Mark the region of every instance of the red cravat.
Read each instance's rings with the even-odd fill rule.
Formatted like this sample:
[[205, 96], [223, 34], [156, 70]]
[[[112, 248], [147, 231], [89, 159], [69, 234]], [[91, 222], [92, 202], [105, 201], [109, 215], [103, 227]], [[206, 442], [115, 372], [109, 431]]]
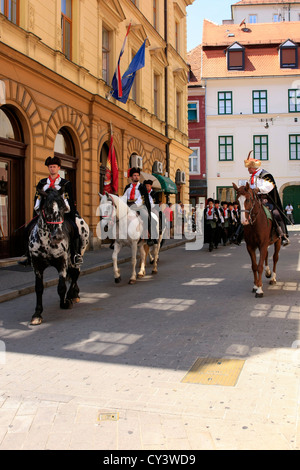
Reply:
[[209, 208], [208, 211], [208, 215], [211, 216], [212, 214], [212, 208]]
[[251, 175], [251, 185], [254, 185], [254, 177], [258, 171], [257, 169], [256, 172]]
[[132, 188], [130, 194], [130, 200], [134, 200], [135, 198], [135, 189], [137, 184], [132, 184]]
[[59, 174], [53, 181], [52, 179], [49, 175], [50, 184], [49, 188], [55, 188], [55, 181], [59, 178]]

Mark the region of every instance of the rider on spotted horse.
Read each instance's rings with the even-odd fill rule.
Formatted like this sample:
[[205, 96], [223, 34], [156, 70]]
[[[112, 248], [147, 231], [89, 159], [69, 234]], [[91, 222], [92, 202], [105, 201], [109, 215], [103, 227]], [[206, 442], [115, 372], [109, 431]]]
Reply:
[[34, 211], [33, 218], [27, 225], [24, 230], [24, 235], [26, 251], [24, 256], [25, 260], [19, 262], [20, 265], [27, 266], [31, 265], [30, 255], [28, 246], [30, 233], [37, 222], [41, 200], [41, 196], [39, 190], [45, 191], [52, 188], [58, 191], [62, 188], [64, 188], [63, 195], [62, 194], [65, 203], [68, 210], [65, 214], [65, 219], [69, 222], [73, 229], [73, 233], [70, 239], [71, 262], [77, 267], [83, 262], [80, 252], [80, 248], [81, 242], [79, 232], [75, 220], [76, 216], [80, 216], [77, 212], [73, 198], [73, 192], [71, 182], [61, 177], [58, 172], [59, 172], [61, 165], [61, 160], [55, 156], [51, 159], [50, 155], [45, 161], [45, 166], [47, 166], [49, 171], [49, 176], [40, 180], [36, 187], [36, 192], [34, 202]]
[[282, 217], [284, 214], [282, 205], [274, 178], [270, 173], [260, 167], [261, 165], [261, 161], [256, 159], [250, 158], [251, 151], [245, 161], [245, 166], [248, 170], [250, 177], [249, 185], [253, 189], [257, 188], [259, 197], [261, 198], [263, 205], [269, 209], [272, 215], [277, 235], [281, 238], [282, 245], [285, 246], [289, 244], [288, 232], [284, 221]]

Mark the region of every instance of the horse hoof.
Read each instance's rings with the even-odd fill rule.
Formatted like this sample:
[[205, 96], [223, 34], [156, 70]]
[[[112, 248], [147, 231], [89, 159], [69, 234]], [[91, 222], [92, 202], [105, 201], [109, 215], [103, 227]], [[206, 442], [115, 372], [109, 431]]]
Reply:
[[262, 298], [263, 297], [263, 293], [256, 293], [255, 297], [258, 298]]
[[65, 302], [60, 304], [61, 309], [69, 309], [73, 308], [73, 303], [72, 301], [67, 299]]
[[138, 276], [138, 278], [142, 278], [146, 275], [144, 274], [138, 274], [137, 278]]
[[252, 293], [256, 293], [257, 291], [257, 289], [253, 288], [252, 291]]
[[121, 277], [117, 277], [119, 278], [115, 278], [115, 283], [120, 283], [121, 281]]
[[42, 317], [40, 316], [38, 317], [37, 315], [36, 317], [32, 317], [30, 324], [30, 325], [37, 326], [35, 325], [40, 325], [42, 322]]
[[152, 270], [152, 274], [155, 274], [153, 275], [157, 274], [157, 270]]
[[268, 283], [271, 285], [276, 285], [276, 281], [272, 280]]
[[132, 285], [136, 283], [136, 280], [132, 279], [130, 279], [129, 282], [130, 285]]
[[271, 278], [272, 273], [268, 274], [265, 274], [266, 279], [267, 278]]

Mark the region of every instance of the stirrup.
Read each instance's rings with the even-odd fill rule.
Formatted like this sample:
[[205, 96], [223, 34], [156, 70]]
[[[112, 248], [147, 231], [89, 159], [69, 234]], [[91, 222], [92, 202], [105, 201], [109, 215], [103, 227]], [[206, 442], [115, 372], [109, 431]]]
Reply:
[[77, 253], [77, 254], [74, 255], [73, 263], [77, 266], [82, 264], [83, 263], [83, 259], [81, 255]]
[[285, 236], [281, 238], [281, 245], [284, 246], [288, 246], [290, 244], [290, 240]]

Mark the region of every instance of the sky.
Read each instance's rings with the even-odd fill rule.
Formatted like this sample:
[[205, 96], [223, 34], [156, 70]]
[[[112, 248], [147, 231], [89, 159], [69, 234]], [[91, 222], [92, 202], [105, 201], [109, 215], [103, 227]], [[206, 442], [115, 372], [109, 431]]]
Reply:
[[189, 51], [200, 44], [202, 41], [202, 28], [203, 20], [206, 19], [210, 20], [218, 24], [222, 24], [222, 19], [231, 19], [231, 5], [237, 2], [239, 0], [195, 0], [193, 4], [187, 7], [187, 51]]

